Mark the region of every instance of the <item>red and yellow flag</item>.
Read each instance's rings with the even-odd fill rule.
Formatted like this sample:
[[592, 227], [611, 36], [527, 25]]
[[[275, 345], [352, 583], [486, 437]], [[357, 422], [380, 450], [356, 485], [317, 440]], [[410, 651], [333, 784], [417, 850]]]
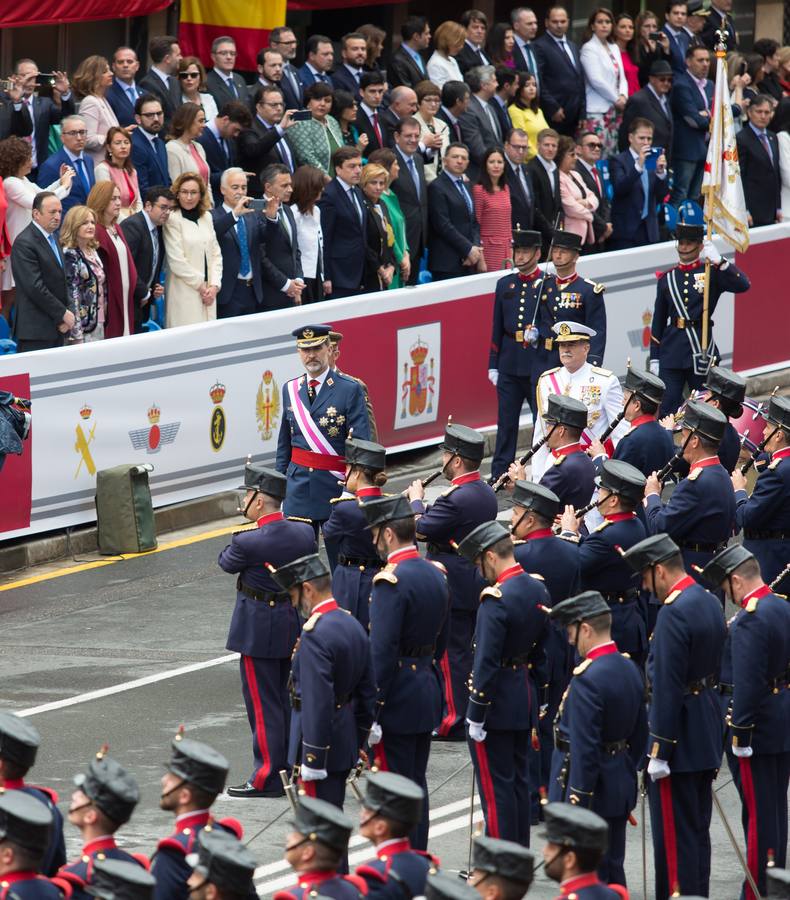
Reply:
[[181, 0], [181, 13], [179, 33], [179, 42], [183, 55], [196, 55], [206, 64], [210, 64], [210, 52], [212, 41], [219, 36], [228, 35], [233, 37], [237, 46], [236, 70], [254, 71], [256, 67], [256, 56], [259, 50], [268, 45], [268, 34], [271, 29], [285, 24], [286, 0], [230, 0]]

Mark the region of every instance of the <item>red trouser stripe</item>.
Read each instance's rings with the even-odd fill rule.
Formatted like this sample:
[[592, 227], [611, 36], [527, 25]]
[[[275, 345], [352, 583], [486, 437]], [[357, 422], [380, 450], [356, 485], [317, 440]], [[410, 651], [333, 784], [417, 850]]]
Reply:
[[252, 785], [257, 789], [262, 789], [271, 771], [271, 762], [266, 735], [263, 708], [260, 697], [253, 660], [248, 656], [243, 656], [244, 671], [253, 707], [256, 729], [256, 736], [259, 748], [263, 761], [263, 766], [256, 773]]
[[382, 737], [378, 744], [374, 745], [373, 751], [374, 761], [380, 771], [389, 771], [384, 745], [384, 738]]
[[662, 817], [663, 833], [669, 888], [672, 893], [679, 889], [676, 832], [671, 783], [671, 776], [666, 776], [658, 781]]
[[[748, 818], [747, 841], [747, 865], [756, 883], [758, 879], [759, 860], [758, 849], [758, 829], [757, 806], [750, 758], [738, 758], [744, 801], [746, 806]], [[755, 900], [755, 895], [747, 880], [745, 886], [745, 900]]]
[[447, 712], [439, 727], [438, 732], [441, 736], [446, 736], [455, 722], [456, 716], [456, 709], [454, 703], [453, 690], [448, 652], [447, 651], [441, 656], [440, 667], [442, 676]]
[[499, 838], [499, 832], [496, 800], [485, 746], [484, 742], [473, 742], [477, 757], [481, 789], [486, 802], [486, 810], [487, 830], [489, 837]]
[[300, 791], [303, 791], [305, 795], [316, 799], [317, 794], [316, 789], [316, 781], [309, 781], [305, 782], [300, 777], [299, 782], [299, 787]]

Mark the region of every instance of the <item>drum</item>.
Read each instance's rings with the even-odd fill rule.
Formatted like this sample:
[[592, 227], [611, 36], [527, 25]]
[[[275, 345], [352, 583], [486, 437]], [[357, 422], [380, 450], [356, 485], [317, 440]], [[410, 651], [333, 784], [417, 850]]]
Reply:
[[755, 452], [763, 439], [764, 434], [765, 420], [762, 414], [765, 405], [746, 397], [743, 403], [743, 414], [737, 419], [730, 420], [741, 438], [742, 447], [751, 454]]

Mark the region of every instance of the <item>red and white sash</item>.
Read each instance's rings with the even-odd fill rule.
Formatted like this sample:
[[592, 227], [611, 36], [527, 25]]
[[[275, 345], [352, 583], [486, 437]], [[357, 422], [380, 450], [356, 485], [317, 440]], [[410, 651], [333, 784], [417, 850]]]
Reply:
[[[335, 450], [316, 425], [309, 411], [305, 406], [298, 393], [298, 383], [300, 379], [296, 378], [287, 383], [287, 388], [293, 411], [301, 432], [314, 453], [340, 459]], [[330, 470], [337, 478], [342, 479], [345, 475], [344, 470]]]

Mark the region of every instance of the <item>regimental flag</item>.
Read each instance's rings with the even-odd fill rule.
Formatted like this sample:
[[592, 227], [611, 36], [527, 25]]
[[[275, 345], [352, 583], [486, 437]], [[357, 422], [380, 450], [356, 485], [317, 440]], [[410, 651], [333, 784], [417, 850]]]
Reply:
[[706, 198], [705, 209], [705, 220], [712, 222], [714, 228], [732, 247], [741, 252], [745, 252], [749, 245], [748, 219], [741, 177], [728, 82], [726, 53], [717, 51], [717, 66], [712, 111], [711, 133], [704, 173], [702, 191]]
[[268, 45], [268, 34], [271, 29], [285, 24], [286, 0], [187, 0], [181, 0], [180, 12], [179, 42], [183, 55], [196, 55], [206, 64], [211, 64], [210, 52], [212, 41], [219, 36], [228, 35], [233, 37], [237, 46], [236, 70], [255, 71], [257, 52]]

